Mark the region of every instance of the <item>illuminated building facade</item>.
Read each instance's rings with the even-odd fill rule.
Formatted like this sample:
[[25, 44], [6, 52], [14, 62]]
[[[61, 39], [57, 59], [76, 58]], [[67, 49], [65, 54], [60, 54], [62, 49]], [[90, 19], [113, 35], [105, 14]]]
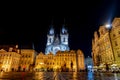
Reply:
[[48, 70], [52, 71], [50, 70], [55, 71], [76, 71], [85, 70], [84, 59], [84, 55], [82, 51], [81, 50], [77, 50], [77, 51], [72, 50], [70, 51], [59, 51], [54, 55], [53, 53], [45, 54], [41, 53], [43, 52], [39, 53], [36, 57], [35, 68], [36, 71], [46, 70], [50, 71]]
[[10, 49], [7, 51], [5, 50], [0, 47], [0, 70], [3, 71], [9, 72], [10, 71], [32, 71], [34, 69], [36, 71], [42, 71], [40, 70], [49, 71], [81, 71], [85, 70], [84, 53], [80, 50], [74, 51], [76, 50], [70, 50], [68, 44], [68, 34], [67, 30], [63, 27], [61, 31], [59, 36], [57, 36], [54, 34], [54, 30], [55, 29], [51, 28], [48, 35], [47, 36], [47, 42], [45, 52], [45, 54], [41, 52], [37, 55], [35, 54], [37, 53], [34, 48], [22, 48], [21, 46], [19, 49], [17, 44], [16, 47], [17, 48], [7, 47]]
[[8, 51], [7, 51], [3, 49], [0, 50], [0, 71], [5, 71], [6, 72], [13, 71], [17, 71], [19, 66], [20, 60], [21, 55], [19, 54], [19, 50], [15, 51], [14, 50], [11, 46]]
[[120, 67], [120, 18], [115, 18], [112, 23], [111, 35], [111, 39], [113, 48], [114, 62], [115, 61], [114, 63], [117, 64], [115, 65]]
[[94, 65], [94, 66], [98, 66], [100, 62], [99, 58], [100, 60], [99, 55], [99, 53], [98, 55], [99, 51], [99, 45], [98, 36], [99, 38], [97, 31], [95, 31], [94, 34], [94, 39], [92, 41], [92, 57]]
[[[66, 29], [64, 28], [64, 24], [63, 27], [60, 33], [60, 36], [56, 35], [55, 34], [53, 27], [52, 26], [47, 36], [47, 42], [45, 52], [45, 54], [49, 54], [51, 51], [53, 54], [57, 54], [55, 53], [60, 50], [61, 51], [67, 51], [65, 50], [69, 51], [68, 40], [68, 33]], [[59, 37], [60, 37], [60, 38], [59, 39]]]
[[36, 51], [33, 49], [21, 49], [21, 53], [20, 64], [19, 69], [20, 67], [20, 71], [32, 71], [32, 69], [31, 68], [34, 63]]
[[111, 29], [108, 29], [104, 26], [100, 26], [98, 34], [96, 31], [94, 34], [94, 39], [92, 41], [92, 54], [94, 66], [105, 67], [106, 67], [107, 64], [109, 67], [109, 68], [114, 64], [120, 65], [120, 58], [119, 56], [120, 50], [119, 46], [120, 48], [120, 18], [116, 18], [113, 20], [112, 27]]
[[99, 36], [100, 34], [99, 41], [99, 55], [100, 61], [100, 65], [106, 64], [110, 64], [111, 65], [112, 64], [114, 60], [112, 47], [111, 43], [110, 34], [109, 30], [106, 28], [104, 27], [106, 26], [100, 26], [99, 31]]

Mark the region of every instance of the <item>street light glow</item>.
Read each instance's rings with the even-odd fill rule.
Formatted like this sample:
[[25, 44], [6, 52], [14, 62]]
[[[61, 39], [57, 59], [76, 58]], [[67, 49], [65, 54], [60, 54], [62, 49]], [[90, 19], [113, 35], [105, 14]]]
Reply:
[[110, 24], [106, 24], [105, 27], [107, 28], [111, 28], [111, 25]]
[[41, 63], [39, 64], [43, 64], [45, 63]]

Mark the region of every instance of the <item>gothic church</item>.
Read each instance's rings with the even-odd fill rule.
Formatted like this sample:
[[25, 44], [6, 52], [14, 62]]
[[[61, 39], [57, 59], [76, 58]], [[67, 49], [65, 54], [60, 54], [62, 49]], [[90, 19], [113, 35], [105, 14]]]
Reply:
[[67, 31], [64, 26], [63, 24], [61, 31], [60, 30], [60, 35], [59, 36], [55, 34], [54, 28], [51, 26], [51, 30], [50, 28], [48, 35], [47, 33], [47, 42], [45, 52], [45, 54], [49, 54], [50, 52], [54, 54], [56, 54], [57, 51], [69, 51], [68, 40], [68, 36], [69, 36]]

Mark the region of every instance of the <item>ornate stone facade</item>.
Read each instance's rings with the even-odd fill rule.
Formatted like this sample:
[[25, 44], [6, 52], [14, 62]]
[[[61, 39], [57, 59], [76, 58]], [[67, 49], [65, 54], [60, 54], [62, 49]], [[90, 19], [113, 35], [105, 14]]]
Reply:
[[119, 68], [120, 66], [120, 54], [119, 56], [120, 52], [120, 18], [115, 18], [113, 21], [111, 26], [113, 27], [110, 29], [108, 29], [104, 26], [100, 26], [99, 31], [100, 32], [95, 32], [94, 35], [94, 39], [92, 41], [92, 54], [94, 65], [94, 66], [105, 67], [106, 67], [107, 64], [109, 67], [109, 68], [114, 64], [116, 64]]
[[[49, 54], [51, 52], [54, 54], [56, 54], [57, 51], [69, 51], [68, 40], [68, 33], [66, 29], [64, 28], [64, 24], [63, 27], [60, 33], [60, 36], [56, 35], [55, 35], [53, 27], [52, 26], [47, 36], [47, 42], [45, 52], [45, 54]], [[59, 37], [60, 37], [60, 38], [59, 39]]]
[[34, 49], [21, 49], [20, 53], [21, 53], [20, 63], [19, 68], [20, 66], [20, 71], [31, 71], [31, 69], [30, 69], [33, 64], [34, 64], [36, 55], [35, 56], [36, 52]]
[[115, 18], [112, 23], [112, 28], [110, 33], [111, 35], [111, 40], [113, 48], [114, 62], [116, 64], [119, 66], [120, 66], [120, 18]]
[[6, 72], [13, 71], [17, 71], [19, 66], [21, 54], [20, 56], [19, 51], [13, 51], [15, 50], [11, 47], [9, 47], [9, 50], [7, 50], [1, 49], [0, 52], [0, 71], [5, 71]]
[[41, 52], [42, 53], [40, 53], [36, 56], [35, 71], [39, 71], [43, 70], [52, 71], [50, 70], [55, 71], [76, 71], [85, 70], [84, 57], [84, 55], [82, 51], [81, 50], [77, 50], [77, 51], [72, 50], [70, 51], [59, 51], [54, 55], [53, 53], [45, 54]]

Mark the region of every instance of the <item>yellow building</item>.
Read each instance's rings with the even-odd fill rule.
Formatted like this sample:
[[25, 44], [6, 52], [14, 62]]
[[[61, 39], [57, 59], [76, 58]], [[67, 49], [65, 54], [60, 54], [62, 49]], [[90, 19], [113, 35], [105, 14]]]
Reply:
[[20, 62], [20, 67], [19, 67], [21, 71], [33, 71], [31, 70], [30, 69], [31, 65], [33, 65], [35, 59], [35, 55], [36, 51], [33, 49], [21, 49], [20, 51], [21, 55]]
[[7, 51], [3, 49], [0, 50], [0, 70], [3, 71], [7, 72], [12, 71], [17, 71], [19, 66], [20, 56], [22, 56], [18, 53], [20, 52], [16, 52], [12, 50], [14, 49], [10, 47], [9, 50], [10, 51]]
[[94, 39], [92, 41], [92, 56], [93, 64], [94, 66], [98, 66], [100, 63], [100, 59], [99, 61], [100, 57], [99, 59], [99, 53], [98, 55], [99, 51], [99, 48], [98, 35], [96, 30], [94, 33]]
[[100, 65], [107, 64], [111, 65], [112, 64], [114, 60], [112, 47], [111, 43], [109, 30], [104, 26], [100, 26], [99, 31], [100, 37], [99, 38], [99, 42], [98, 40], [99, 44], [99, 55], [100, 61]]
[[99, 32], [97, 33], [96, 31], [94, 34], [94, 39], [92, 41], [92, 54], [94, 65], [95, 66], [104, 67], [109, 66], [107, 67], [111, 68], [113, 64], [119, 65], [120, 67], [120, 18], [115, 18], [112, 23], [112, 28], [110, 29], [108, 29], [104, 26], [100, 26], [99, 30], [98, 30]]
[[76, 51], [76, 52], [72, 50], [70, 51], [59, 51], [54, 55], [53, 53], [45, 54], [44, 54], [41, 52], [37, 55], [35, 65], [35, 70], [38, 71], [44, 70], [49, 71], [76, 71], [85, 70], [84, 59], [84, 55], [82, 51], [80, 50]]
[[112, 23], [111, 36], [111, 38], [113, 49], [114, 58], [116, 66], [119, 66], [120, 68], [120, 18], [115, 18]]
[[[114, 61], [114, 59], [112, 47], [111, 42], [109, 29], [108, 29], [104, 26], [100, 26], [98, 34], [96, 31], [94, 34], [94, 38], [92, 44], [92, 54], [94, 65], [95, 66], [99, 66], [99, 68], [105, 68], [107, 64], [108, 65], [112, 65]], [[99, 38], [98, 36], [99, 34]]]

